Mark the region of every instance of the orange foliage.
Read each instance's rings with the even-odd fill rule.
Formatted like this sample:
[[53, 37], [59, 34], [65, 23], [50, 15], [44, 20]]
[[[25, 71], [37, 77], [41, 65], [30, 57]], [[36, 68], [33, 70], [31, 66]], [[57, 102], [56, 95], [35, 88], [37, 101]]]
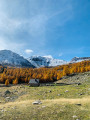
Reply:
[[13, 83], [14, 85], [18, 84], [18, 79], [17, 77], [14, 81], [13, 79]]
[[8, 79], [5, 81], [5, 85], [8, 86], [9, 84], [9, 79]]
[[65, 76], [75, 73], [80, 73], [90, 71], [90, 61], [82, 61], [82, 62], [70, 64], [63, 65], [55, 67], [49, 68], [34, 68], [36, 69], [30, 68], [15, 68], [11, 67], [13, 68], [10, 67], [4, 68], [3, 73], [0, 73], [0, 83], [5, 83], [8, 78], [9, 82], [9, 83], [13, 84], [24, 83], [28, 83], [31, 78], [36, 78], [40, 79], [40, 82], [50, 82], [61, 79], [64, 75]]

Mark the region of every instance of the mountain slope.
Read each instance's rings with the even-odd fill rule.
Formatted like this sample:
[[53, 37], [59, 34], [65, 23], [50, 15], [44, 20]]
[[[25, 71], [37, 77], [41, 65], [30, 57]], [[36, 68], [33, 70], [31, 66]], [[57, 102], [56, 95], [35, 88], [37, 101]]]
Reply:
[[39, 67], [43, 67], [56, 66], [64, 64], [68, 63], [66, 61], [57, 59], [53, 59], [52, 57], [48, 57], [42, 56], [44, 57], [38, 56], [32, 56], [27, 59], [27, 60], [33, 64], [34, 66]]
[[20, 56], [20, 55], [13, 52], [9, 50], [1, 50], [0, 53], [0, 64], [5, 65], [13, 66], [22, 67], [36, 67], [32, 65], [28, 60], [24, 59], [24, 57]]

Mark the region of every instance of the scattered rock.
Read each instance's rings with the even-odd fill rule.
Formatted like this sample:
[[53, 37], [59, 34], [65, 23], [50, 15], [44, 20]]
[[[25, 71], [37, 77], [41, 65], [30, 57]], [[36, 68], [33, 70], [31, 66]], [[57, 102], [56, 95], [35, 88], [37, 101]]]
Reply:
[[4, 110], [1, 110], [1, 112], [4, 112]]
[[49, 84], [46, 84], [46, 86], [49, 86]]
[[83, 93], [82, 93], [78, 95], [83, 95]]
[[12, 109], [16, 109], [16, 107], [12, 107]]
[[76, 84], [79, 85], [81, 85], [81, 83]]
[[48, 93], [46, 92], [48, 91], [44, 92], [44, 93]]
[[75, 115], [71, 116], [74, 118], [77, 118], [77, 116]]
[[19, 95], [21, 96], [27, 93], [24, 91], [22, 91]]
[[49, 93], [53, 92], [51, 91], [50, 89]]
[[42, 106], [42, 108], [45, 108], [47, 106]]
[[8, 90], [6, 90], [4, 94], [7, 95], [7, 94], [11, 94], [12, 93]]
[[18, 92], [16, 89], [14, 92]]
[[76, 103], [78, 104], [74, 104], [80, 106], [82, 105], [80, 103]]
[[66, 79], [70, 77], [68, 76], [63, 76], [62, 79]]
[[69, 92], [67, 89], [65, 92]]
[[10, 99], [10, 97], [6, 97], [6, 99]]
[[36, 103], [36, 105], [41, 104], [43, 103], [39, 100], [35, 101], [31, 104], [35, 105]]
[[61, 94], [58, 94], [59, 97]]

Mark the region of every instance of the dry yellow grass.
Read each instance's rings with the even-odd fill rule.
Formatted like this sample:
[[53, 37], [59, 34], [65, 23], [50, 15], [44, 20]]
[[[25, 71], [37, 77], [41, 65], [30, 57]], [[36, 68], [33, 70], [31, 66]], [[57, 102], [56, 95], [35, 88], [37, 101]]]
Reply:
[[[57, 104], [55, 103], [60, 104], [60, 103], [63, 104], [63, 103], [66, 104], [64, 103], [68, 104], [66, 103], [73, 104], [79, 103], [83, 104], [90, 103], [90, 95], [89, 97], [85, 98], [87, 97], [75, 99], [69, 99], [65, 98], [57, 99], [48, 100], [50, 99], [45, 100], [41, 100], [43, 104], [49, 104], [47, 105]], [[13, 106], [18, 105], [18, 106], [23, 104], [24, 105], [28, 105], [28, 104], [32, 105], [32, 102], [36, 101], [34, 100], [24, 100], [26, 101], [22, 101], [10, 102], [5, 104], [1, 104], [0, 107], [0, 108], [4, 106], [6, 107], [9, 106]]]

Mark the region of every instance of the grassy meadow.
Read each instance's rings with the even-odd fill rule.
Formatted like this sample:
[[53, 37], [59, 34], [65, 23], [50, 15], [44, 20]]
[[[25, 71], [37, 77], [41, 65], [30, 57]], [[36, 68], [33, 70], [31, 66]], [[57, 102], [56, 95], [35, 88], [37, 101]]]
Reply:
[[[74, 76], [70, 77], [63, 78], [63, 79], [56, 82], [52, 85], [54, 86], [45, 86], [44, 84], [39, 87], [30, 87], [27, 85], [22, 84], [20, 85], [12, 86], [12, 85], [9, 87], [5, 87], [1, 85], [0, 90], [0, 120], [90, 120], [90, 72], [85, 72], [87, 73], [81, 73]], [[43, 103], [39, 105], [33, 105], [32, 103], [37, 100], [39, 100]], [[9, 92], [11, 92], [6, 94], [7, 89]], [[82, 83], [80, 85], [76, 84], [78, 83]], [[60, 85], [55, 84], [58, 82], [59, 84]]]

